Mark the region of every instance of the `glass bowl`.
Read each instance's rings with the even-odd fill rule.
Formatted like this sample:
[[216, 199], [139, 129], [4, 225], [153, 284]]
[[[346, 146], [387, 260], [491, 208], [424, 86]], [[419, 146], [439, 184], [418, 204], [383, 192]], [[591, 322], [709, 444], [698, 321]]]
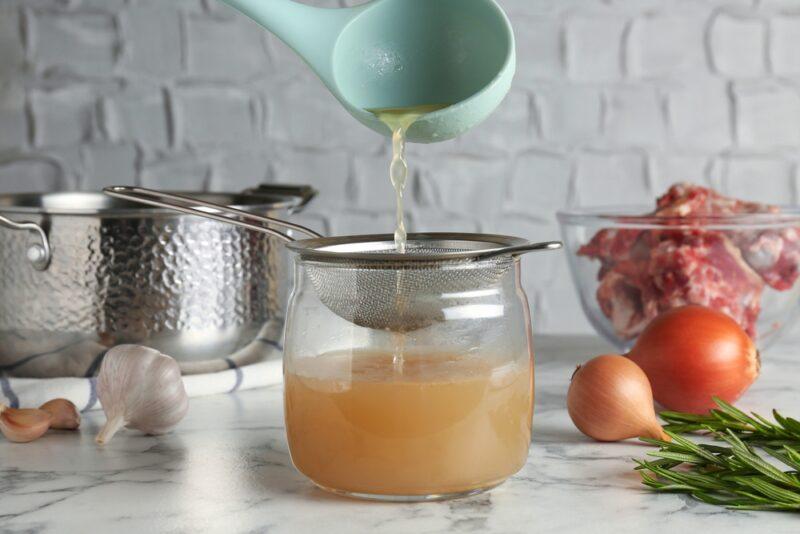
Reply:
[[800, 308], [800, 207], [782, 207], [779, 212], [687, 217], [645, 215], [651, 208], [640, 206], [586, 208], [562, 211], [557, 215], [569, 259], [570, 270], [585, 314], [597, 332], [624, 352], [632, 347], [639, 333], [659, 313], [687, 304], [699, 304], [723, 311], [734, 318], [754, 339], [758, 348], [763, 349], [776, 341], [794, 321]]

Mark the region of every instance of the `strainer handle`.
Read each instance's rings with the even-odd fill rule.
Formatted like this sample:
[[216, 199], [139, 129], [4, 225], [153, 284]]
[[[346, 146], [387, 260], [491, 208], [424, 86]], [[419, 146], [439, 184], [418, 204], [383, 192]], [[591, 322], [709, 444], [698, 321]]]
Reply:
[[504, 255], [518, 256], [529, 252], [545, 250], [556, 250], [562, 248], [563, 243], [559, 241], [548, 241], [546, 242], [539, 242], [507, 247], [489, 251], [477, 257], [477, 258], [482, 260]]
[[294, 241], [296, 239], [267, 225], [273, 225], [288, 229], [297, 231], [311, 237], [318, 238], [323, 236], [303, 226], [270, 217], [258, 215], [239, 209], [218, 204], [187, 196], [140, 187], [126, 186], [112, 186], [104, 188], [104, 193], [110, 196], [148, 205], [159, 207], [235, 225], [276, 237], [286, 242]]

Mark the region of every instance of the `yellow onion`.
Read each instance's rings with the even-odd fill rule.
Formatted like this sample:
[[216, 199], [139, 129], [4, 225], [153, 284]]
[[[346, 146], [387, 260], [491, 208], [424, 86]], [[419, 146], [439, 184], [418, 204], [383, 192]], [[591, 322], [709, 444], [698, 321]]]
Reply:
[[651, 384], [656, 402], [670, 410], [702, 414], [717, 406], [713, 398], [718, 397], [730, 403], [736, 401], [749, 387], [759, 375], [760, 363], [758, 351], [750, 338], [737, 322], [722, 312], [699, 306], [690, 305], [665, 312], [652, 321], [639, 337], [628, 355], [646, 374]]
[[578, 367], [573, 375], [567, 396], [567, 406], [570, 417], [578, 429], [587, 436], [599, 441], [616, 441], [637, 437], [647, 437], [666, 440], [670, 439], [664, 432], [655, 415], [652, 392], [647, 376], [634, 362], [621, 355], [600, 355]]

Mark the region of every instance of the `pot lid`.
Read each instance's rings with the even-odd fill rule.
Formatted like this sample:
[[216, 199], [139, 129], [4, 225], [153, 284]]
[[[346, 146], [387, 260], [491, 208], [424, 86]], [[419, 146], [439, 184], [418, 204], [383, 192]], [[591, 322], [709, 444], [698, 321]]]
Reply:
[[[111, 197], [100, 192], [88, 192], [71, 191], [67, 192], [0, 194], [0, 214], [60, 215], [147, 216], [160, 215], [177, 216], [181, 215], [167, 209], [148, 206], [133, 202]], [[250, 212], [262, 212], [274, 210], [292, 210], [300, 208], [313, 198], [317, 191], [307, 186], [278, 185], [266, 184], [261, 186], [238, 193], [218, 192], [180, 192], [197, 198]]]

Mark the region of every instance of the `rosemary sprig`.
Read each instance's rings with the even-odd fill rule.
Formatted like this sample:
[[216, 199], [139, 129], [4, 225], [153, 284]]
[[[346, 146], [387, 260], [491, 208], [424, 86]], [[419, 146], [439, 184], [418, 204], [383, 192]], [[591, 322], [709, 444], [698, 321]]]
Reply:
[[[649, 453], [654, 459], [635, 460], [644, 485], [655, 491], [685, 493], [706, 503], [744, 510], [770, 510], [800, 512], [800, 421], [784, 417], [774, 410], [775, 424], [756, 414], [748, 415], [719, 399], [714, 399], [719, 407], [706, 416], [669, 412], [661, 414], [668, 423], [664, 428], [672, 441], [643, 438], [645, 442], [658, 446], [659, 450]], [[679, 434], [692, 432], [706, 433], [724, 442], [726, 446], [711, 444], [697, 443]], [[790, 469], [784, 470], [775, 466], [782, 464]]]
[[681, 433], [704, 432], [714, 433], [730, 431], [743, 441], [775, 446], [787, 444], [791, 446], [800, 446], [800, 421], [781, 415], [777, 410], [773, 410], [774, 423], [755, 413], [749, 415], [720, 399], [714, 398], [718, 408], [713, 410], [707, 415], [699, 415], [668, 411], [660, 412], [660, 417], [668, 423], [663, 428], [674, 433]]

